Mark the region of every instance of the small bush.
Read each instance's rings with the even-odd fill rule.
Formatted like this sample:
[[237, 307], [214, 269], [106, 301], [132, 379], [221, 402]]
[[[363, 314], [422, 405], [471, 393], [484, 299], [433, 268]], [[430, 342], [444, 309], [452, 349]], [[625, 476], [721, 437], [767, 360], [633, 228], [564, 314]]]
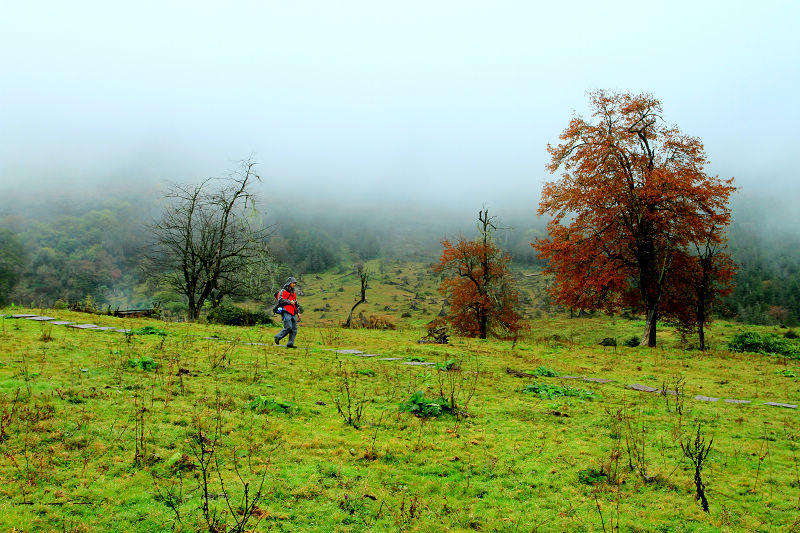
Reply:
[[568, 387], [538, 383], [532, 383], [525, 387], [522, 392], [536, 395], [543, 399], [553, 399], [557, 397], [577, 397], [581, 399], [588, 399], [590, 400], [599, 398], [592, 391]]
[[416, 391], [407, 402], [402, 402], [399, 407], [401, 412], [408, 412], [418, 417], [425, 418], [434, 418], [452, 410], [450, 404], [445, 398], [441, 397], [434, 399], [425, 399], [423, 391]]
[[128, 333], [131, 335], [155, 335], [166, 336], [168, 335], [166, 331], [157, 328], [152, 326], [146, 326], [137, 329], [133, 329]]
[[454, 359], [449, 359], [444, 362], [435, 364], [435, 368], [439, 370], [444, 371], [458, 370], [459, 368], [458, 362]]
[[257, 311], [253, 312], [234, 306], [221, 306], [210, 311], [207, 317], [209, 323], [234, 326], [250, 326], [263, 324], [269, 325], [273, 324], [271, 315], [265, 312]]
[[392, 330], [396, 330], [396, 326], [390, 317], [381, 315], [370, 315], [367, 319], [364, 325], [367, 329]]
[[128, 359], [128, 366], [131, 368], [135, 368], [140, 369], [146, 371], [158, 369], [159, 363], [154, 360], [150, 357], [145, 356], [138, 359]]
[[789, 329], [789, 330], [785, 332], [783, 336], [787, 339], [796, 339], [800, 338], [800, 335], [794, 330], [793, 329]]
[[640, 339], [636, 336], [634, 335], [624, 342], [623, 344], [628, 347], [638, 347], [640, 344]]
[[800, 349], [797, 344], [788, 339], [775, 334], [760, 334], [756, 332], [741, 332], [734, 336], [728, 345], [729, 350], [736, 352], [746, 352], [763, 353], [780, 355], [795, 359], [800, 358]]
[[53, 309], [58, 310], [66, 310], [70, 307], [69, 306], [65, 301], [61, 299], [57, 299], [53, 305]]
[[269, 412], [274, 412], [291, 414], [297, 410], [296, 406], [292, 402], [277, 400], [259, 395], [247, 404], [247, 408], [261, 414]]
[[559, 373], [553, 370], [543, 366], [540, 366], [535, 369], [533, 373], [538, 376], [545, 377], [555, 377], [559, 376]]
[[583, 484], [590, 485], [594, 485], [607, 482], [608, 480], [608, 475], [600, 469], [590, 468], [591, 469], [582, 470], [578, 472], [578, 481]]

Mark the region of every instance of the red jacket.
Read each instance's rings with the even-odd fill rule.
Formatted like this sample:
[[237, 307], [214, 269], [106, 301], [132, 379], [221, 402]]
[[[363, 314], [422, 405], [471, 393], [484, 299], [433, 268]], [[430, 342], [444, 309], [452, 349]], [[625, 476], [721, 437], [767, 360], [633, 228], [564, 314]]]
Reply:
[[278, 294], [277, 300], [280, 302], [282, 300], [288, 300], [292, 303], [283, 305], [283, 310], [293, 315], [297, 315], [299, 309], [296, 300], [296, 293], [289, 291], [285, 289], [281, 289]]

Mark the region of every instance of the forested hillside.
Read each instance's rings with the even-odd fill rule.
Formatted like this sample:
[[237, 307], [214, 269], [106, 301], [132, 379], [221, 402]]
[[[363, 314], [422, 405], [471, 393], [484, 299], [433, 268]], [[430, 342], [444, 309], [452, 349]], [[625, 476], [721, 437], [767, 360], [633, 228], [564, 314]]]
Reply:
[[[148, 227], [160, 212], [162, 201], [156, 190], [10, 195], [0, 199], [0, 304], [16, 303], [36, 307], [52, 306], [59, 300], [64, 303], [85, 302], [87, 298], [101, 308], [142, 308], [158, 300], [179, 316], [183, 305], [182, 297], [148, 278], [141, 268], [143, 254], [152, 239]], [[441, 239], [462, 234], [471, 237], [475, 232], [474, 216], [455, 211], [427, 210], [424, 206], [391, 208], [376, 205], [357, 210], [305, 203], [300, 209], [261, 203], [258, 210], [260, 223], [271, 228], [267, 245], [271, 255], [269, 283], [278, 284], [290, 273], [300, 277], [375, 259], [433, 262], [441, 252]], [[734, 206], [735, 217], [729, 233], [731, 255], [739, 266], [735, 290], [725, 301], [721, 314], [748, 323], [797, 325], [800, 321], [800, 239], [793, 233], [791, 219], [781, 219], [765, 200], [743, 197]], [[501, 248], [511, 254], [516, 267], [535, 268], [542, 266], [528, 243], [543, 235], [544, 222], [536, 218], [534, 205], [528, 211], [495, 209], [503, 229], [496, 234]], [[273, 287], [266, 287], [254, 298], [262, 298]]]

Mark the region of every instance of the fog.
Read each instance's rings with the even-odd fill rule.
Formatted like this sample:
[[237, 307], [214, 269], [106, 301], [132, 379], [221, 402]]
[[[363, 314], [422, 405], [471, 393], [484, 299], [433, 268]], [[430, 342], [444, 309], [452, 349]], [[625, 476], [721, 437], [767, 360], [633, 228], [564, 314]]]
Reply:
[[0, 195], [41, 190], [117, 189], [139, 185], [147, 187], [222, 175], [252, 154], [264, 179], [262, 194], [268, 203], [279, 197], [304, 209], [390, 209], [401, 212], [473, 213], [484, 204], [496, 212], [533, 210], [545, 179], [546, 143], [555, 143], [574, 112], [586, 112], [586, 90], [603, 89], [651, 93], [662, 100], [667, 121], [704, 140], [713, 174], [736, 178], [742, 198], [763, 190], [797, 198], [795, 130], [800, 114], [795, 98], [800, 72], [799, 4], [795, 1], [642, 3], [633, 1], [540, 3], [519, 1], [301, 2], [142, 2], [126, 4], [79, 0], [70, 3], [39, 1], [10, 3], [0, 17], [0, 97], [5, 104], [0, 129]]

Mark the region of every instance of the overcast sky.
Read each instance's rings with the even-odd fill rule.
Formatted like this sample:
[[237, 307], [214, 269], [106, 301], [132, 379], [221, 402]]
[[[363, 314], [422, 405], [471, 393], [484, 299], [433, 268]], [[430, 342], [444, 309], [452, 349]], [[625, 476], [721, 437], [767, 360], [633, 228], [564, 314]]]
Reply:
[[799, 1], [560, 1], [302, 1], [25, 1], [7, 2], [0, 14], [0, 190], [39, 184], [129, 183], [134, 179], [183, 182], [220, 174], [253, 152], [272, 195], [289, 192], [299, 198], [329, 195], [369, 199], [394, 205], [402, 201], [465, 205], [471, 208], [529, 202], [534, 207], [545, 178], [546, 144], [555, 143], [574, 112], [586, 112], [586, 91], [598, 89], [651, 93], [662, 100], [667, 120], [704, 141], [714, 175], [733, 176], [744, 190], [791, 184], [797, 192], [800, 56]]

